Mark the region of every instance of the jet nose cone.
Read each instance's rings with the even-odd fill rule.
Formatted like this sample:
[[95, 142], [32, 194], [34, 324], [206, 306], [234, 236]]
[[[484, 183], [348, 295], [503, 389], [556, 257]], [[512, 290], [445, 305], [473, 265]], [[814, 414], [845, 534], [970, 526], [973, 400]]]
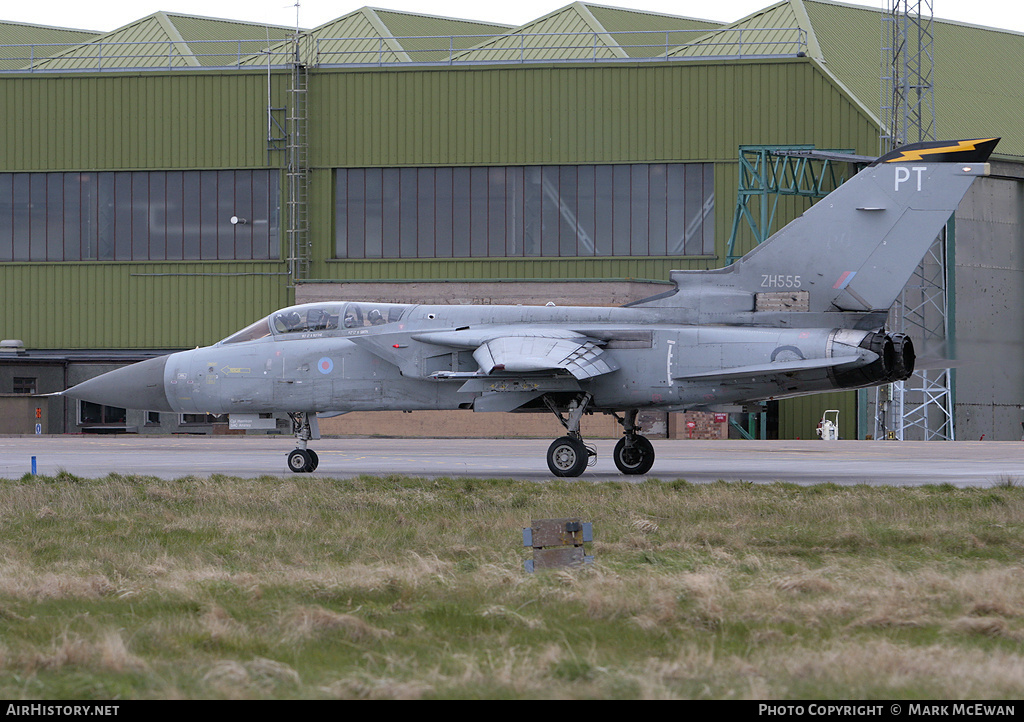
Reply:
[[165, 394], [164, 371], [169, 356], [163, 356], [138, 363], [106, 373], [77, 385], [63, 392], [67, 396], [114, 407], [159, 411], [173, 411]]

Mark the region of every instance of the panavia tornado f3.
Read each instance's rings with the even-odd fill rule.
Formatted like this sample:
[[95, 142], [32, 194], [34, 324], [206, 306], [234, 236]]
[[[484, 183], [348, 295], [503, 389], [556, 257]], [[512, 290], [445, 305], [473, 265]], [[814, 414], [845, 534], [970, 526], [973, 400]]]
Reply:
[[112, 406], [168, 412], [290, 416], [298, 447], [288, 454], [287, 465], [294, 473], [315, 471], [319, 459], [307, 442], [320, 438], [317, 418], [354, 411], [467, 409], [477, 412], [552, 412], [567, 431], [548, 448], [547, 463], [554, 476], [578, 477], [596, 455], [579, 433], [581, 416], [595, 411], [614, 415], [624, 431], [614, 450], [614, 463], [623, 474], [642, 475], [651, 469], [656, 455], [651, 442], [637, 431], [639, 410], [712, 410], [807, 394], [872, 386], [909, 378], [915, 367], [915, 353], [909, 337], [884, 329], [889, 309], [976, 177], [989, 174], [987, 161], [998, 138], [912, 144], [882, 156], [734, 264], [717, 270], [671, 272], [672, 290], [622, 307], [585, 307], [395, 304], [353, 301], [306, 304], [280, 310], [213, 345], [175, 353], [110, 372], [64, 391], [67, 396]]

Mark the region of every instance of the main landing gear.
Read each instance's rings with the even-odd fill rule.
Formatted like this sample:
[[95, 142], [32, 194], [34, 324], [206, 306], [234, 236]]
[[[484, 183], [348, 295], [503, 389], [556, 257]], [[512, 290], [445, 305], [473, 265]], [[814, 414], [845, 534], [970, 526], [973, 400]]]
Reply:
[[292, 472], [301, 473], [307, 473], [315, 471], [319, 462], [318, 454], [311, 449], [307, 448], [307, 442], [312, 439], [320, 439], [316, 413], [297, 412], [288, 414], [292, 421], [292, 431], [297, 440], [298, 447], [288, 454], [287, 461], [288, 467]]
[[[596, 462], [596, 449], [585, 444], [580, 431], [580, 421], [593, 397], [587, 392], [570, 401], [565, 416], [549, 396], [544, 396], [543, 401], [569, 433], [555, 440], [547, 450], [547, 463], [552, 474], [559, 477], [575, 477], [581, 475], [588, 466]], [[638, 409], [631, 409], [622, 417], [612, 414], [623, 427], [624, 435], [617, 443], [613, 452], [613, 460], [620, 472], [629, 475], [644, 475], [653, 467], [655, 456], [654, 447], [647, 438], [637, 433], [636, 421]]]
[[647, 438], [637, 433], [636, 418], [638, 413], [637, 409], [628, 410], [623, 418], [613, 414], [624, 430], [624, 436], [617, 443], [613, 452], [613, 459], [616, 466], [622, 473], [629, 475], [642, 475], [647, 473], [653, 466], [655, 455], [653, 446]]

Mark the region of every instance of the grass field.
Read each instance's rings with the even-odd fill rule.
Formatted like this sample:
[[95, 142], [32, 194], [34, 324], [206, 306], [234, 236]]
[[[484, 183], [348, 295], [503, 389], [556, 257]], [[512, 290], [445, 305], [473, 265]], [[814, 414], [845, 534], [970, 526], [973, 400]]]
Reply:
[[[85, 480], [64, 473], [0, 483], [0, 699], [258, 698], [509, 698], [1020, 699], [1024, 692], [1024, 491], [1016, 478], [987, 489], [661, 483], [611, 484], [396, 478], [184, 478], [172, 481], [117, 475]], [[593, 523], [592, 567], [526, 574], [521, 532], [533, 519], [575, 515]]]

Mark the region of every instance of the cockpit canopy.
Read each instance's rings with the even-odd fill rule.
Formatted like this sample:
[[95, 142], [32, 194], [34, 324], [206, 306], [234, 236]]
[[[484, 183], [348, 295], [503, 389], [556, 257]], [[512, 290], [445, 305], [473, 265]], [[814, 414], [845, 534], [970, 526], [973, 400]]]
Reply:
[[286, 308], [260, 320], [223, 340], [221, 344], [231, 344], [257, 340], [271, 336], [284, 336], [301, 333], [342, 332], [363, 328], [375, 327], [398, 322], [410, 306], [397, 304], [360, 302], [345, 303], [326, 303], [308, 304]]

